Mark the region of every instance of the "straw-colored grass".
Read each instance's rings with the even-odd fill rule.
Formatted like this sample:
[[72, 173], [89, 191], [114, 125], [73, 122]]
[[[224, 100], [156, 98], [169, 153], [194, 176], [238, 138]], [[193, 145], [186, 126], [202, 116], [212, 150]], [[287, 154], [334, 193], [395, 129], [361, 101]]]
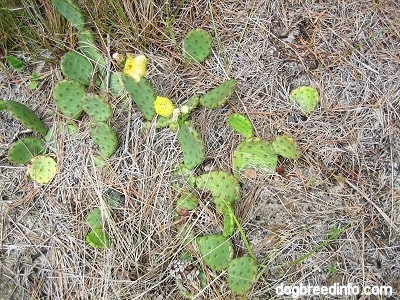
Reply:
[[[397, 1], [199, 1], [88, 1], [78, 1], [98, 42], [99, 50], [108, 58], [115, 52], [143, 53], [149, 58], [149, 79], [159, 93], [180, 104], [195, 93], [202, 93], [229, 78], [237, 79], [238, 85], [229, 105], [217, 110], [198, 109], [190, 118], [204, 139], [207, 151], [207, 168], [231, 170], [232, 151], [243, 138], [228, 128], [226, 118], [234, 111], [247, 115], [253, 123], [257, 136], [266, 139], [285, 133], [295, 138], [302, 150], [302, 157], [295, 161], [281, 159], [278, 164], [286, 173], [244, 181], [236, 211], [260, 265], [260, 277], [248, 294], [248, 299], [280, 299], [274, 291], [279, 284], [298, 285], [386, 285], [393, 288], [395, 300], [400, 296], [400, 159], [400, 51], [400, 8]], [[114, 112], [111, 123], [118, 133], [120, 146], [102, 171], [94, 167], [93, 160], [96, 150], [88, 132], [89, 119], [85, 116], [79, 124], [80, 132], [74, 136], [67, 133], [66, 120], [56, 109], [51, 93], [56, 82], [62, 78], [58, 63], [64, 52], [75, 47], [75, 31], [54, 9], [49, 1], [3, 1], [0, 6], [0, 64], [0, 98], [20, 101], [30, 106], [54, 131], [54, 141], [50, 146], [59, 165], [59, 172], [51, 184], [39, 186], [27, 178], [26, 168], [9, 164], [6, 155], [12, 142], [25, 135], [24, 128], [6, 113], [0, 112], [0, 299], [182, 299], [172, 267], [184, 245], [173, 225], [174, 204], [179, 193], [171, 184], [173, 165], [183, 159], [175, 134], [168, 130], [143, 129], [143, 119], [135, 106], [118, 98], [108, 97]], [[211, 32], [214, 41], [212, 54], [203, 65], [184, 64], [179, 47], [186, 32], [196, 26]], [[105, 250], [95, 250], [85, 243], [85, 237], [90, 228], [84, 218], [94, 206], [105, 210], [112, 247]], [[287, 99], [291, 89], [304, 84], [315, 86], [322, 95], [317, 110], [308, 118], [301, 117]], [[208, 285], [202, 290], [197, 282], [183, 284], [198, 299], [233, 299], [226, 282], [226, 273], [207, 272]], [[221, 230], [221, 218], [214, 212], [211, 199], [201, 192], [200, 206], [192, 220], [195, 234]], [[12, 71], [2, 58], [10, 53], [24, 59], [28, 66], [22, 74]], [[310, 252], [326, 240], [334, 226], [347, 229], [338, 237], [298, 264], [290, 264]], [[36, 91], [27, 89], [32, 70], [40, 72], [44, 79]], [[112, 209], [106, 204], [110, 194], [121, 198], [120, 207]], [[232, 236], [237, 254], [247, 253], [238, 235]], [[198, 266], [204, 266], [197, 253]], [[332, 295], [319, 299], [335, 299]]]

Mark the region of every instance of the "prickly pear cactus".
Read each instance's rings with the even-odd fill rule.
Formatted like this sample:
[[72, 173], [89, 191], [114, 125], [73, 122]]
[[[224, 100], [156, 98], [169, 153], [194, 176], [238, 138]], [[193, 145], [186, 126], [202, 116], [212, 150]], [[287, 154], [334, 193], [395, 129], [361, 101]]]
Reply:
[[52, 0], [52, 3], [60, 14], [64, 16], [74, 27], [80, 31], [84, 29], [84, 27], [85, 23], [83, 14], [77, 5], [71, 0]]
[[106, 123], [102, 122], [96, 122], [91, 125], [90, 134], [93, 139], [98, 146], [101, 154], [107, 158], [111, 157], [112, 154], [116, 151], [118, 144], [117, 136], [113, 128]]
[[124, 85], [129, 94], [134, 102], [147, 120], [151, 120], [155, 114], [155, 110], [153, 104], [157, 97], [155, 92], [149, 81], [143, 77], [137, 82], [132, 77], [122, 74], [121, 78]]
[[17, 164], [25, 164], [35, 156], [39, 155], [44, 153], [45, 149], [43, 142], [37, 138], [30, 137], [26, 138], [23, 138], [12, 145], [8, 152], [8, 158], [12, 163]]
[[76, 119], [81, 115], [83, 109], [82, 106], [82, 100], [85, 93], [85, 87], [81, 84], [77, 82], [69, 80], [63, 80], [58, 82], [55, 87], [53, 91], [53, 96], [57, 106], [60, 109], [61, 113], [68, 117]]
[[92, 33], [88, 30], [83, 30], [78, 33], [78, 45], [79, 49], [94, 65], [100, 72], [102, 76], [105, 76], [105, 65], [106, 65], [105, 61], [103, 57], [96, 47], [94, 39]]
[[110, 104], [97, 94], [85, 94], [83, 98], [82, 99], [82, 106], [84, 111], [92, 118], [96, 121], [100, 122], [104, 122], [110, 119], [112, 112]]
[[118, 96], [121, 95], [125, 88], [121, 78], [122, 74], [121, 72], [113, 72], [115, 73], [111, 73], [109, 83], [109, 89], [111, 92], [113, 94]]
[[226, 204], [233, 206], [235, 202], [239, 199], [240, 195], [240, 188], [239, 183], [235, 177], [231, 174], [227, 172], [223, 171], [213, 171], [208, 174], [202, 174], [196, 178], [196, 185], [198, 189], [203, 189], [207, 190], [211, 193], [213, 198], [216, 205], [216, 209], [219, 213], [223, 214], [226, 208]]
[[279, 155], [286, 158], [293, 159], [297, 159], [299, 158], [301, 154], [297, 147], [296, 143], [295, 143], [294, 139], [286, 135], [280, 135], [282, 136], [277, 136], [272, 142], [272, 146], [274, 151]]
[[61, 70], [64, 76], [72, 80], [74, 80], [86, 86], [88, 86], [92, 77], [93, 73], [93, 67], [90, 61], [85, 57], [75, 52], [67, 52], [63, 57], [60, 62]]
[[184, 163], [185, 167], [189, 169], [193, 169], [197, 166], [202, 163], [205, 157], [205, 150], [204, 143], [200, 136], [198, 132], [197, 132], [190, 126], [185, 123], [181, 125], [177, 134], [177, 137], [183, 153]]
[[211, 269], [215, 271], [220, 271], [227, 268], [228, 264], [231, 259], [233, 252], [231, 241], [225, 237], [221, 235], [212, 234], [199, 237], [196, 240], [196, 242], [205, 264]]
[[29, 129], [33, 130], [44, 136], [48, 133], [48, 129], [45, 125], [30, 108], [21, 103], [12, 100], [4, 101], [4, 105], [13, 118], [17, 120]]
[[273, 149], [272, 143], [258, 138], [253, 138], [240, 143], [234, 152], [233, 157], [233, 168], [235, 176], [238, 177], [241, 170], [252, 169], [258, 170], [267, 175], [272, 173], [272, 171], [276, 168], [278, 159], [277, 155]]
[[201, 29], [194, 29], [189, 32], [185, 37], [183, 42], [184, 52], [184, 56], [189, 60], [195, 62], [203, 62], [207, 58], [211, 51], [211, 47], [212, 43], [211, 37], [209, 33]]
[[231, 128], [241, 134], [247, 138], [248, 138], [252, 137], [253, 133], [253, 128], [251, 123], [249, 119], [246, 117], [240, 114], [233, 114], [228, 118], [228, 122]]
[[232, 79], [221, 84], [217, 87], [208, 92], [202, 96], [201, 96], [199, 101], [200, 105], [201, 105], [206, 108], [218, 108], [224, 105], [233, 92], [236, 85], [236, 80]]
[[222, 235], [225, 237], [230, 237], [234, 232], [235, 223], [233, 214], [232, 213], [231, 209], [227, 208], [224, 210], [223, 219], [223, 231]]
[[198, 95], [194, 95], [188, 99], [180, 108], [181, 118], [181, 120], [186, 120], [187, 118], [191, 113], [199, 104], [200, 96]]
[[300, 86], [292, 91], [290, 94], [290, 101], [298, 105], [300, 109], [301, 113], [307, 116], [312, 112], [314, 111], [317, 105], [319, 100], [319, 96], [318, 91], [314, 88], [310, 86]]
[[86, 239], [87, 243], [94, 248], [98, 249], [102, 249], [109, 248], [110, 246], [110, 239], [107, 233], [105, 232], [100, 228], [94, 228], [91, 232], [90, 231], [86, 237]]
[[228, 284], [231, 290], [234, 295], [245, 295], [250, 288], [252, 284], [256, 282], [257, 273], [258, 273], [257, 269], [257, 265], [255, 261], [250, 257], [244, 256], [246, 257], [240, 257], [233, 259], [229, 262], [227, 270], [228, 276]]
[[41, 155], [32, 158], [28, 167], [28, 172], [31, 178], [35, 181], [42, 184], [46, 184], [48, 183], [53, 179], [57, 172], [57, 163], [52, 157]]
[[181, 209], [188, 210], [188, 211], [196, 209], [196, 208], [198, 205], [198, 200], [196, 196], [192, 193], [188, 192], [183, 192], [178, 199], [176, 205], [177, 209]]

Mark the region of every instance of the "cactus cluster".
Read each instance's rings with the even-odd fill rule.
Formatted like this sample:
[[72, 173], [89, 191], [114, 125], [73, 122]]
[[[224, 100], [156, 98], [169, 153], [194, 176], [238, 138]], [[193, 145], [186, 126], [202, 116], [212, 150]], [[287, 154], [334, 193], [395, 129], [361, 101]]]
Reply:
[[183, 43], [184, 56], [189, 60], [195, 62], [203, 62], [207, 58], [211, 51], [212, 42], [210, 34], [206, 31], [197, 28], [190, 31], [185, 37]]
[[[94, 39], [92, 34], [85, 26], [84, 17], [78, 6], [71, 0], [52, 0], [52, 3], [55, 7], [78, 31], [78, 47], [81, 53], [77, 52], [67, 52], [61, 60], [60, 64], [62, 73], [67, 79], [61, 81], [57, 83], [53, 91], [53, 96], [56, 104], [63, 115], [75, 120], [79, 118], [84, 112], [91, 117], [92, 121], [90, 133], [94, 141], [98, 145], [102, 157], [94, 156], [96, 166], [100, 166], [104, 165], [104, 157], [108, 158], [114, 153], [117, 148], [118, 143], [116, 134], [112, 127], [107, 123], [111, 117], [112, 113], [111, 106], [104, 98], [99, 95], [86, 92], [86, 88], [93, 83], [100, 87], [105, 81], [105, 60], [95, 45]], [[113, 81], [112, 90], [122, 91], [120, 87], [116, 87], [117, 83], [115, 75], [113, 75]], [[70, 120], [69, 128], [77, 129], [71, 122]], [[97, 72], [103, 79], [99, 79]]]

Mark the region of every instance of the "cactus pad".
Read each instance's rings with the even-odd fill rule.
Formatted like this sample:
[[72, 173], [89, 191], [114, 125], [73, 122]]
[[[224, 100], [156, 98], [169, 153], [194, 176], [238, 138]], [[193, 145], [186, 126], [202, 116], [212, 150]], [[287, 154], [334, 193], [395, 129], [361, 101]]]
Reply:
[[236, 80], [232, 79], [221, 84], [217, 87], [208, 92], [202, 96], [200, 98], [199, 102], [203, 107], [210, 108], [218, 108], [224, 105], [233, 92], [236, 85]]
[[189, 32], [185, 37], [183, 42], [184, 52], [184, 56], [189, 60], [195, 62], [203, 62], [207, 58], [211, 51], [211, 47], [212, 43], [211, 37], [209, 33], [201, 29], [194, 29]]
[[181, 115], [180, 119], [183, 121], [187, 119], [187, 118], [193, 110], [197, 107], [199, 103], [200, 97], [199, 95], [194, 95], [188, 99], [180, 108]]
[[112, 113], [112, 111], [109, 103], [103, 99], [103, 98], [98, 95], [94, 94], [87, 94], [83, 97], [82, 102], [82, 106], [85, 112], [96, 121], [101, 122], [107, 121], [111, 117]]
[[177, 134], [177, 137], [183, 153], [184, 163], [185, 167], [189, 169], [193, 169], [197, 166], [202, 163], [205, 157], [205, 149], [203, 140], [201, 138], [199, 133], [195, 131], [192, 127], [185, 123], [181, 125]]
[[307, 116], [313, 111], [314, 111], [317, 105], [319, 100], [319, 96], [318, 92], [315, 88], [308, 86], [300, 86], [292, 91], [290, 94], [290, 101], [298, 105], [300, 109], [301, 113]]
[[203, 174], [197, 177], [196, 181], [196, 185], [199, 189], [203, 189], [207, 190], [213, 195], [214, 201], [216, 205], [216, 209], [219, 213], [223, 214], [226, 208], [226, 204], [233, 206], [235, 202], [239, 199], [240, 195], [240, 188], [239, 183], [233, 175], [227, 172], [223, 171], [213, 171], [208, 174]]
[[106, 233], [100, 228], [96, 228], [87, 234], [86, 239], [87, 243], [94, 248], [98, 249], [102, 249], [109, 248], [110, 246], [110, 239], [107, 233]]
[[234, 232], [235, 223], [233, 215], [231, 209], [226, 208], [224, 211], [223, 218], [223, 231], [222, 235], [225, 237], [230, 237]]
[[231, 241], [221, 235], [212, 234], [199, 237], [196, 240], [200, 253], [201, 254], [205, 264], [211, 269], [215, 271], [220, 271], [227, 268], [228, 264], [231, 259], [233, 252]]
[[94, 63], [94, 66], [98, 68], [102, 76], [106, 75], [105, 74], [105, 65], [106, 65], [105, 61], [103, 57], [95, 45], [94, 39], [91, 32], [87, 30], [83, 30], [78, 33], [78, 45], [80, 50], [90, 61]]
[[257, 269], [257, 265], [255, 261], [250, 257], [244, 256], [246, 257], [240, 257], [233, 259], [229, 262], [227, 270], [228, 276], [228, 284], [231, 290], [234, 295], [245, 295], [250, 288], [252, 284], [256, 282], [257, 273], [258, 273]]
[[52, 0], [52, 3], [60, 14], [66, 18], [74, 27], [80, 31], [84, 29], [85, 21], [84, 22], [84, 17], [81, 11], [77, 5], [71, 0]]
[[181, 194], [177, 201], [176, 207], [178, 208], [176, 209], [192, 210], [196, 209], [196, 208], [198, 205], [198, 201], [197, 197], [193, 194], [189, 192], [185, 192]]
[[122, 74], [121, 78], [124, 85], [132, 99], [147, 120], [151, 120], [155, 114], [155, 110], [153, 104], [157, 97], [155, 92], [149, 81], [145, 77], [140, 78], [140, 80], [136, 82], [135, 79], [129, 76]]
[[246, 117], [242, 115], [238, 114], [233, 114], [228, 118], [228, 122], [231, 128], [241, 134], [247, 138], [248, 138], [252, 137], [253, 133], [253, 128], [251, 123], [249, 119]]
[[111, 157], [112, 154], [116, 151], [118, 144], [117, 136], [113, 128], [106, 123], [102, 122], [96, 122], [91, 125], [90, 134], [93, 139], [98, 146], [101, 154], [107, 158]]
[[24, 138], [18, 141], [12, 145], [8, 152], [8, 158], [12, 163], [17, 164], [22, 164], [26, 163], [30, 160], [36, 155], [43, 154], [45, 150], [43, 142], [40, 139], [28, 137], [29, 138]]
[[240, 143], [234, 152], [233, 157], [233, 169], [236, 177], [240, 171], [247, 169], [252, 169], [259, 170], [265, 174], [271, 174], [276, 167], [278, 158], [270, 142], [257, 138], [253, 138]]
[[113, 95], [121, 95], [125, 88], [124, 86], [121, 78], [122, 74], [121, 72], [113, 72], [115, 73], [111, 73], [109, 83], [109, 89]]
[[93, 71], [93, 67], [90, 61], [82, 55], [75, 52], [67, 52], [63, 57], [60, 64], [63, 75], [72, 80], [74, 80], [86, 86], [88, 86], [90, 82], [92, 75]]
[[81, 115], [83, 109], [82, 106], [82, 100], [85, 93], [85, 87], [79, 83], [74, 81], [68, 80], [63, 80], [58, 82], [55, 87], [53, 91], [53, 96], [57, 106], [60, 110], [63, 115], [76, 119]]
[[103, 228], [105, 221], [103, 218], [100, 208], [96, 207], [97, 208], [93, 208], [88, 214], [87, 213], [86, 220], [91, 228], [93, 229], [98, 228]]
[[297, 150], [297, 146], [294, 140], [290, 137], [286, 135], [280, 135], [282, 136], [277, 136], [272, 142], [272, 146], [274, 151], [279, 155], [286, 158], [293, 159], [297, 159], [299, 158], [301, 153]]
[[57, 172], [57, 164], [56, 162], [52, 157], [40, 155], [32, 158], [28, 167], [28, 172], [31, 178], [35, 181], [39, 183], [46, 184], [50, 182], [53, 179]]
[[48, 129], [45, 125], [30, 108], [21, 103], [14, 101], [11, 100], [3, 102], [6, 108], [12, 116], [26, 127], [37, 132], [43, 136], [47, 135]]

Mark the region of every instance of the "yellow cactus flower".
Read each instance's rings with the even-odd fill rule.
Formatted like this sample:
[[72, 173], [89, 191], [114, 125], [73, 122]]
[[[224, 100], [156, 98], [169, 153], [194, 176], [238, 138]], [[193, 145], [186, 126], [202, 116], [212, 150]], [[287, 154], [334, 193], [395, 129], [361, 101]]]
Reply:
[[157, 97], [154, 103], [154, 107], [157, 114], [164, 117], [168, 117], [172, 115], [173, 112], [175, 107], [171, 100], [165, 97], [157, 96]]
[[144, 55], [140, 55], [135, 57], [130, 56], [132, 55], [127, 54], [127, 58], [125, 64], [124, 71], [122, 72], [127, 75], [133, 77], [136, 82], [139, 82], [141, 77], [142, 77], [146, 76], [147, 70], [147, 59]]

